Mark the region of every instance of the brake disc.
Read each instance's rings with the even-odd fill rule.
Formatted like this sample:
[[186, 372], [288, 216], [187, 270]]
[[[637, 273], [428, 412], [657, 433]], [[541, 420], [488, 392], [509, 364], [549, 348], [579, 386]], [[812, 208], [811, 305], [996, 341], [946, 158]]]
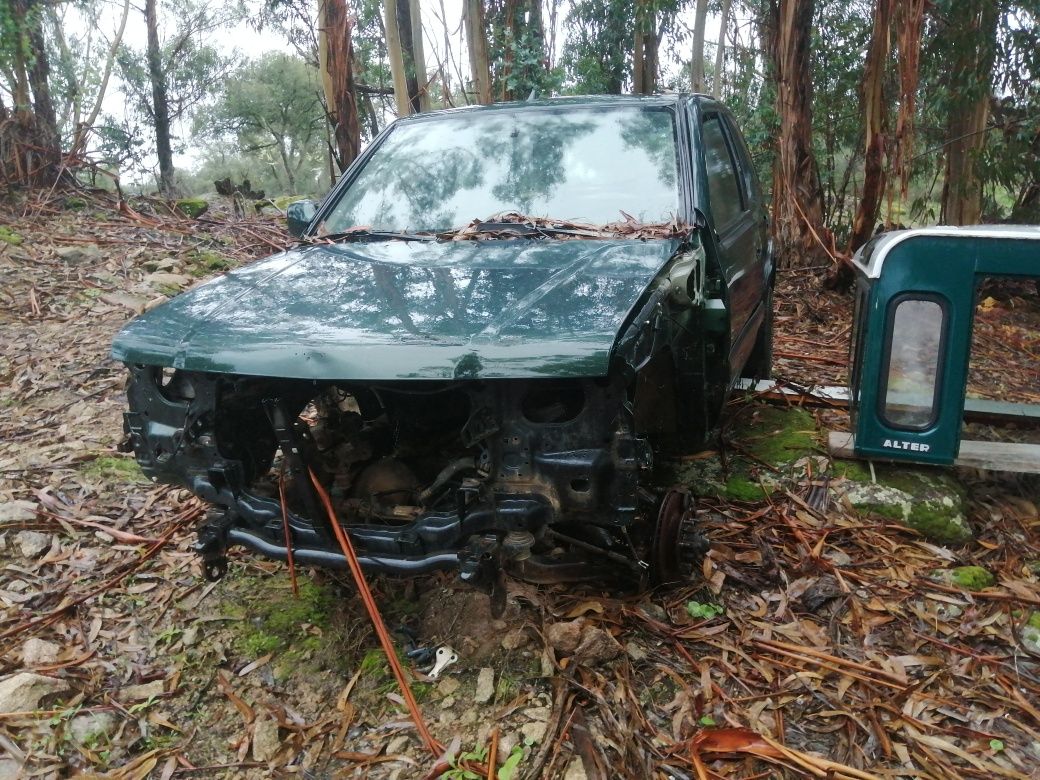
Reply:
[[674, 487], [667, 491], [661, 503], [650, 547], [650, 573], [653, 584], [675, 584], [688, 581], [694, 574], [701, 559], [709, 546], [706, 538], [697, 530], [695, 516], [695, 503], [689, 490], [683, 487]]

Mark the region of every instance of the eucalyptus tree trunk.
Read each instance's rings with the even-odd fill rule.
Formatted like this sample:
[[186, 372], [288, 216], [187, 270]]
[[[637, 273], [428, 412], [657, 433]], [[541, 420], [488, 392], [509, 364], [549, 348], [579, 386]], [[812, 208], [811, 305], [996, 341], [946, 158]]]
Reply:
[[319, 46], [320, 70], [324, 93], [327, 115], [333, 130], [335, 163], [342, 174], [358, 155], [360, 144], [360, 132], [356, 97], [354, 86], [352, 31], [346, 0], [319, 0]]
[[384, 9], [387, 46], [394, 86], [395, 100], [399, 117], [428, 110], [429, 104], [419, 0], [384, 0]]
[[707, 0], [697, 0], [695, 12], [691, 65], [691, 88], [693, 93], [704, 93], [706, 89], [705, 64], [705, 31], [708, 7]]
[[476, 101], [481, 104], [490, 104], [492, 100], [492, 88], [488, 53], [484, 6], [483, 0], [465, 0], [463, 10], [467, 44], [469, 50], [471, 78]]
[[84, 150], [86, 143], [87, 135], [94, 125], [100, 112], [108, 86], [111, 74], [127, 23], [130, 7], [130, 0], [124, 0], [119, 26], [110, 44], [103, 69], [97, 94], [90, 112], [85, 120], [78, 121], [74, 129], [74, 137], [71, 149], [71, 154], [77, 154]]
[[899, 67], [900, 85], [899, 108], [893, 142], [892, 159], [892, 178], [899, 181], [899, 195], [902, 202], [909, 196], [910, 160], [913, 154], [916, 107], [916, 96], [919, 80], [919, 70], [924, 14], [928, 0], [906, 0], [897, 4], [895, 28]]
[[659, 38], [657, 30], [657, 19], [651, 0], [636, 0], [633, 66], [633, 93], [638, 94], [651, 94], [656, 92], [659, 55]]
[[812, 90], [810, 47], [814, 0], [769, 0], [766, 35], [771, 63], [778, 125], [773, 177], [773, 231], [781, 261], [787, 266], [810, 264], [825, 253], [829, 234], [823, 226], [823, 206], [818, 166], [812, 147]]
[[895, 0], [876, 0], [872, 32], [865, 65], [862, 86], [863, 122], [865, 130], [864, 177], [862, 193], [849, 239], [849, 251], [855, 251], [872, 236], [879, 213], [886, 182], [884, 159], [888, 108], [884, 98], [884, 85], [886, 65], [890, 49], [891, 24]]
[[999, 12], [997, 3], [992, 0], [957, 0], [952, 6], [948, 17], [951, 58], [948, 87], [949, 108], [946, 136], [946, 159], [940, 220], [945, 224], [962, 225], [978, 223], [981, 218], [982, 184], [977, 167], [977, 159], [984, 146], [991, 94], [991, 87], [996, 47], [996, 34]]
[[166, 78], [166, 74], [162, 64], [162, 56], [158, 34], [156, 0], [145, 0], [145, 16], [147, 32], [147, 67], [152, 89], [152, 114], [156, 139], [156, 149], [159, 165], [159, 190], [164, 197], [172, 197], [174, 190], [174, 171], [171, 138], [171, 125]]
[[726, 36], [731, 8], [731, 0], [723, 0], [720, 16], [720, 24], [715, 59], [712, 94], [717, 99], [721, 99], [724, 77]]

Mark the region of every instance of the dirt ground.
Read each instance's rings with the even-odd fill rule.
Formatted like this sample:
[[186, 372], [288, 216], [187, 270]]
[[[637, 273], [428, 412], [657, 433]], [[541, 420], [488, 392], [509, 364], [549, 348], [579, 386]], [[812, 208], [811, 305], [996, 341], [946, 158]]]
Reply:
[[[224, 269], [267, 253], [288, 241], [274, 217], [234, 220], [215, 212], [189, 222], [145, 201], [121, 212], [110, 201], [49, 198], [0, 216], [0, 777], [227, 778], [282, 777], [485, 778], [493, 751], [499, 778], [1040, 777], [1040, 486], [1035, 478], [959, 473], [974, 540], [960, 546], [936, 545], [888, 517], [851, 510], [838, 496], [853, 467], [835, 468], [821, 447], [820, 411], [797, 419], [807, 442], [792, 462], [750, 460], [743, 478], [771, 487], [746, 501], [704, 496], [698, 512], [712, 545], [699, 577], [687, 587], [636, 594], [602, 587], [538, 587], [511, 582], [506, 615], [495, 621], [485, 598], [446, 575], [372, 582], [377, 601], [399, 644], [429, 728], [450, 757], [438, 763], [423, 749], [352, 585], [341, 575], [305, 570], [295, 597], [284, 566], [238, 551], [227, 578], [207, 583], [191, 548], [202, 507], [184, 491], [145, 482], [131, 457], [120, 454], [123, 370], [107, 357], [111, 336], [136, 311]], [[850, 311], [847, 297], [793, 276], [782, 280], [778, 303], [777, 372], [801, 384], [839, 384], [844, 378]], [[990, 296], [994, 337], [1035, 377], [981, 380], [1004, 397], [1035, 398], [1038, 334], [1026, 292]], [[763, 406], [744, 400], [734, 403], [722, 453], [665, 465], [673, 477], [713, 456], [725, 480], [740, 452], [780, 434]], [[447, 643], [460, 657], [437, 681], [407, 654]]]

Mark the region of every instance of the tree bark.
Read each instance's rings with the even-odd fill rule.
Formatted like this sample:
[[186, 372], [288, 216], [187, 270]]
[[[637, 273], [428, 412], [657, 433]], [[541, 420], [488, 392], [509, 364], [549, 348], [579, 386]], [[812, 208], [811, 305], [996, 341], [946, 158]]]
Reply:
[[74, 138], [71, 148], [71, 154], [77, 154], [82, 151], [86, 144], [87, 135], [94, 125], [99, 114], [107, 89], [111, 74], [128, 19], [130, 7], [130, 0], [125, 0], [119, 26], [109, 48], [94, 104], [86, 120], [78, 122], [74, 130]]
[[351, 22], [346, 0], [321, 0], [319, 7], [319, 19], [324, 23], [319, 33], [325, 44], [320, 46], [322, 79], [328, 118], [333, 129], [336, 163], [341, 173], [345, 171], [358, 155], [360, 144], [360, 131], [354, 83], [352, 35]]
[[422, 30], [418, 0], [384, 0], [384, 10], [387, 46], [393, 82], [398, 115], [403, 116], [429, 109], [426, 85], [425, 62], [422, 45]]
[[981, 220], [982, 186], [977, 169], [977, 158], [984, 145], [989, 108], [996, 43], [995, 39], [998, 17], [998, 4], [992, 0], [958, 0], [952, 6], [949, 17], [952, 61], [948, 92], [950, 103], [946, 136], [947, 140], [942, 205], [940, 219], [944, 224], [960, 225], [975, 224]]
[[849, 250], [853, 252], [865, 243], [873, 234], [879, 213], [886, 182], [884, 162], [886, 141], [887, 109], [883, 89], [886, 65], [890, 49], [891, 22], [893, 11], [894, 0], [876, 0], [871, 38], [864, 69], [862, 85], [863, 119], [865, 131], [865, 159], [863, 190], [854, 220], [849, 242]]
[[924, 14], [927, 0], [907, 0], [896, 5], [896, 43], [898, 54], [900, 82], [900, 100], [892, 151], [892, 179], [898, 179], [900, 200], [904, 201], [908, 198], [910, 171], [909, 162], [913, 154], [916, 107], [916, 96], [919, 80], [919, 68]]
[[657, 31], [657, 19], [651, 3], [646, 0], [637, 0], [636, 6], [633, 63], [633, 93], [638, 94], [653, 94], [657, 88], [657, 82], [659, 39]]
[[812, 91], [810, 48], [814, 0], [769, 0], [766, 34], [774, 84], [777, 116], [779, 123], [773, 182], [773, 232], [781, 262], [788, 266], [811, 264], [826, 253], [825, 245], [830, 238], [822, 223], [823, 206], [818, 167], [812, 147]]
[[725, 54], [726, 37], [731, 7], [731, 0], [723, 0], [720, 16], [720, 24], [715, 59], [712, 94], [717, 99], [721, 99], [724, 80]]
[[37, 14], [28, 14], [26, 32], [32, 55], [28, 74], [30, 87], [33, 95], [33, 103], [36, 119], [38, 144], [45, 150], [43, 154], [50, 161], [56, 164], [60, 158], [60, 139], [58, 131], [56, 114], [50, 92], [50, 66], [43, 34], [41, 17]]
[[708, 7], [707, 0], [697, 0], [695, 11], [691, 65], [691, 88], [693, 93], [704, 93], [706, 89], [705, 66], [705, 31]]
[[174, 171], [170, 130], [170, 120], [166, 76], [162, 61], [162, 54], [158, 34], [156, 0], [145, 0], [145, 16], [147, 31], [147, 66], [152, 89], [152, 112], [156, 138], [156, 151], [159, 163], [159, 190], [164, 197], [172, 197], [174, 193]]
[[464, 19], [468, 50], [469, 48], [471, 78], [476, 99], [479, 104], [490, 104], [492, 100], [492, 88], [487, 43], [484, 4], [483, 0], [464, 0]]

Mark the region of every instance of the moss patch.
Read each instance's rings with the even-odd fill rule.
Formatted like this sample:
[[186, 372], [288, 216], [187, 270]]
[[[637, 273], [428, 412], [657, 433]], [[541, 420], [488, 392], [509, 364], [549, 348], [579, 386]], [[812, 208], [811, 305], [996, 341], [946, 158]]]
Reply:
[[660, 475], [667, 481], [679, 482], [690, 487], [696, 495], [714, 494], [726, 499], [742, 501], [762, 501], [768, 492], [789, 477], [798, 477], [792, 465], [818, 453], [816, 418], [803, 409], [753, 404], [742, 409], [725, 438], [729, 443], [727, 464], [728, 470], [724, 472], [719, 457], [709, 457], [685, 462], [674, 474]]
[[753, 413], [742, 416], [733, 431], [733, 439], [755, 458], [775, 467], [783, 466], [814, 453], [817, 446], [816, 436], [817, 430], [815, 418], [804, 409], [765, 406], [755, 408]]
[[950, 585], [972, 591], [977, 591], [992, 586], [995, 582], [995, 576], [984, 568], [974, 565], [957, 567], [949, 570], [937, 570], [933, 572], [933, 577]]
[[724, 487], [723, 494], [728, 499], [739, 501], [760, 501], [765, 497], [761, 486], [744, 476], [738, 475], [734, 475], [727, 480]]
[[949, 475], [932, 469], [878, 464], [875, 468], [877, 483], [872, 482], [868, 472], [865, 476], [853, 469], [846, 469], [843, 475], [848, 482], [837, 487], [846, 501], [863, 514], [886, 517], [911, 527], [927, 539], [940, 544], [962, 545], [972, 538], [972, 532], [965, 519], [966, 492], [962, 485]]
[[195, 250], [189, 256], [190, 266], [188, 270], [191, 275], [197, 277], [203, 277], [215, 272], [226, 271], [232, 267], [232, 261], [220, 253], [208, 250]]
[[186, 198], [177, 200], [175, 204], [178, 210], [187, 216], [193, 219], [197, 218], [204, 214], [209, 208], [209, 204], [206, 200], [198, 198]]
[[86, 208], [87, 202], [84, 198], [76, 197], [67, 197], [64, 203], [65, 210], [80, 210]]
[[121, 458], [110, 456], [102, 456], [88, 462], [82, 466], [80, 470], [85, 476], [92, 477], [114, 482], [147, 482], [136, 461], [129, 458]]
[[20, 246], [23, 242], [23, 237], [9, 228], [5, 226], [0, 225], [0, 241], [1, 241], [14, 246]]
[[290, 204], [306, 199], [305, 196], [297, 195], [288, 195], [279, 197], [273, 199], [273, 204], [280, 210], [284, 212]]

